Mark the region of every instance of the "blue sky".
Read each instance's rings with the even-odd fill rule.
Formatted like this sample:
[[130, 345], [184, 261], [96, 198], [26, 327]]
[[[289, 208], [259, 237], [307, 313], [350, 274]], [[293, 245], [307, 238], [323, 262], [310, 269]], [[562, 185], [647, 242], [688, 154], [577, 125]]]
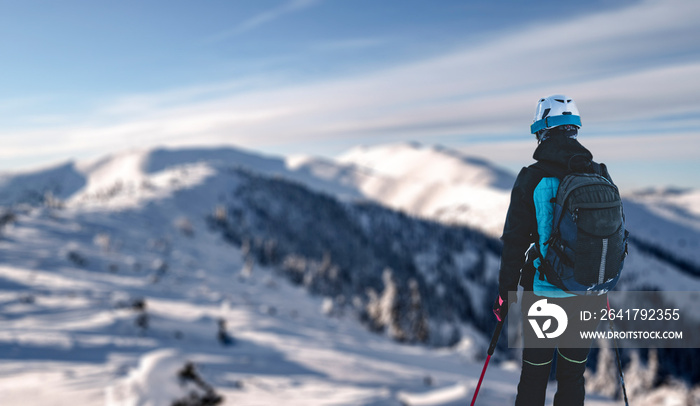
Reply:
[[75, 158], [95, 157], [128, 148], [156, 146], [232, 145], [272, 154], [307, 154], [333, 156], [353, 146], [408, 141], [443, 145], [487, 158], [514, 170], [530, 162], [535, 142], [529, 131], [537, 98], [561, 92], [576, 100], [584, 123], [579, 137], [598, 160], [606, 162], [623, 189], [665, 185], [700, 188], [700, 35], [700, 2], [692, 0], [571, 2], [362, 0], [124, 1], [30, 1], [0, 1], [0, 170], [18, 170]]

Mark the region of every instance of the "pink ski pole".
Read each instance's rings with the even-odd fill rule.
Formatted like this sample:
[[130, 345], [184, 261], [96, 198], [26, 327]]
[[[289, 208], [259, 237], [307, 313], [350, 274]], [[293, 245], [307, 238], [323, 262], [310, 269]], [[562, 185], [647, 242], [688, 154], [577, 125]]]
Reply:
[[494, 352], [502, 329], [505, 321], [505, 314], [503, 320], [499, 321], [496, 327], [487, 353], [487, 357], [478, 382], [472, 401], [470, 406], [474, 406], [476, 399], [480, 389], [487, 367], [489, 363], [490, 359]]

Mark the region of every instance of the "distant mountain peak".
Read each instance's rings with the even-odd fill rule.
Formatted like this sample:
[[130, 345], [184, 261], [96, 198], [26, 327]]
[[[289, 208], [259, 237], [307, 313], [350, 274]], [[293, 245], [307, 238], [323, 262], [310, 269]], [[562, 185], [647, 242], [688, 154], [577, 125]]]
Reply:
[[384, 144], [373, 146], [362, 146], [351, 149], [337, 158], [340, 163], [351, 163], [361, 167], [365, 167], [386, 175], [395, 176], [405, 176], [409, 174], [434, 177], [436, 181], [442, 181], [450, 183], [468, 183], [474, 186], [488, 187], [503, 190], [510, 190], [514, 181], [513, 174], [486, 159], [470, 156], [458, 150], [440, 145], [424, 145], [417, 142], [403, 142], [392, 144]]

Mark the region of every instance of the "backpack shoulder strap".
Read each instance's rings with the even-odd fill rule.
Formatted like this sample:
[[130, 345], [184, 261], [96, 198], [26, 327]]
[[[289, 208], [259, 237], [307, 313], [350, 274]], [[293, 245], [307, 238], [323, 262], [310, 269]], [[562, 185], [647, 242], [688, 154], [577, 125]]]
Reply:
[[609, 181], [614, 184], [608, 171], [607, 167], [604, 163], [600, 163], [592, 162], [592, 165], [596, 173], [602, 176]]

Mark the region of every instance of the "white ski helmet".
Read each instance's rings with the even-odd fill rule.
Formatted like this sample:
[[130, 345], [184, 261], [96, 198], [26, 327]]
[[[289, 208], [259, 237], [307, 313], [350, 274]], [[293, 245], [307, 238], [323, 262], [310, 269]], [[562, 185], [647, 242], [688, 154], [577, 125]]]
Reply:
[[533, 123], [531, 126], [531, 133], [535, 134], [542, 130], [564, 125], [574, 125], [580, 128], [582, 124], [578, 110], [574, 101], [564, 95], [553, 95], [548, 97], [540, 99], [538, 102]]

